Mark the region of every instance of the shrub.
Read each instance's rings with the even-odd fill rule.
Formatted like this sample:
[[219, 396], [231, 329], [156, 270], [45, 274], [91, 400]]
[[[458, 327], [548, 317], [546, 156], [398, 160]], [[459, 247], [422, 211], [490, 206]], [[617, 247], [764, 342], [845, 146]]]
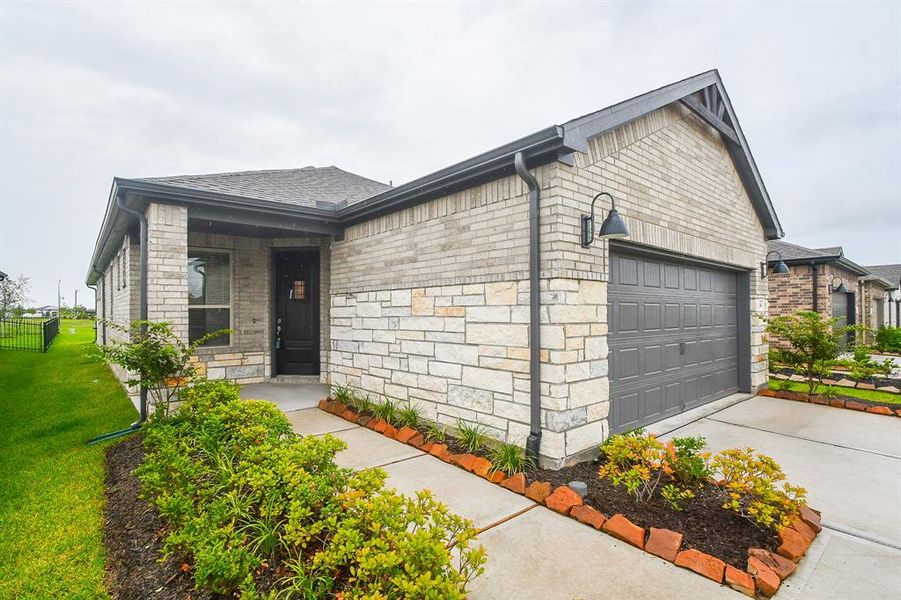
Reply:
[[274, 593], [304, 597], [386, 598], [411, 597], [464, 598], [466, 583], [481, 572], [485, 558], [483, 550], [470, 548], [476, 532], [470, 522], [451, 514], [426, 493], [410, 499], [384, 488], [385, 473], [375, 469], [356, 474], [336, 466], [333, 456], [347, 445], [331, 436], [301, 438], [292, 433], [286, 417], [270, 402], [237, 400], [235, 388], [214, 381], [196, 384], [183, 395], [184, 402], [173, 417], [156, 420], [146, 428], [145, 459], [137, 471], [143, 492], [167, 522], [163, 552], [181, 556], [191, 563], [196, 587], [218, 594], [256, 597], [256, 575], [268, 566]]
[[120, 366], [129, 374], [128, 385], [140, 385], [147, 389], [155, 414], [160, 417], [168, 416], [173, 401], [178, 398], [182, 388], [192, 383], [196, 375], [196, 368], [192, 360], [197, 347], [220, 336], [230, 333], [227, 329], [210, 333], [189, 344], [185, 344], [171, 329], [168, 323], [157, 323], [149, 321], [134, 321], [130, 328], [108, 321], [100, 321], [108, 327], [126, 334], [127, 341], [118, 341], [96, 347], [96, 353], [107, 362]]
[[191, 410], [209, 409], [219, 404], [240, 400], [240, 386], [232, 381], [224, 380], [208, 380], [203, 377], [194, 381], [192, 385], [179, 391], [179, 400], [190, 405]]
[[888, 375], [894, 367], [893, 361], [890, 358], [883, 361], [876, 361], [871, 356], [873, 349], [865, 344], [857, 343], [853, 348], [853, 355], [851, 359], [839, 361], [849, 369], [850, 376], [856, 379], [865, 380], [870, 380], [877, 374]]
[[460, 442], [469, 453], [473, 453], [479, 451], [487, 444], [489, 437], [486, 431], [480, 426], [467, 423], [461, 420], [457, 420], [456, 426], [457, 432], [457, 436]]
[[806, 492], [804, 488], [792, 485], [787, 482], [780, 466], [769, 456], [754, 453], [752, 448], [723, 450], [712, 459], [712, 468], [722, 479], [721, 485], [725, 495], [724, 508], [731, 510], [756, 523], [774, 529], [787, 525], [791, 515], [796, 514], [805, 500]]
[[822, 376], [828, 374], [837, 361], [842, 344], [847, 334], [854, 327], [840, 326], [837, 319], [824, 317], [818, 313], [803, 311], [792, 315], [771, 317], [767, 325], [767, 332], [776, 338], [773, 351], [778, 362], [794, 368], [806, 377], [809, 394], [813, 394]]
[[708, 462], [710, 454], [702, 451], [706, 445], [706, 440], [700, 436], [688, 436], [686, 437], [675, 437], [666, 445], [667, 451], [666, 467], [675, 479], [685, 485], [692, 485], [709, 480], [711, 475], [711, 471]]
[[357, 398], [356, 394], [350, 387], [343, 385], [333, 385], [331, 388], [331, 395], [333, 399], [350, 406], [354, 405]]
[[524, 449], [514, 444], [507, 443], [502, 443], [490, 449], [489, 458], [492, 465], [491, 472], [501, 472], [509, 476], [519, 472], [523, 472], [535, 465], [532, 459], [526, 456]]
[[666, 447], [655, 436], [646, 434], [641, 428], [609, 437], [601, 447], [601, 454], [606, 462], [599, 468], [599, 477], [608, 479], [615, 485], [623, 487], [640, 502], [647, 502], [655, 493], [664, 475], [664, 465], [666, 457]]
[[882, 326], [877, 331], [875, 335], [875, 345], [878, 350], [892, 352], [901, 352], [901, 327]]

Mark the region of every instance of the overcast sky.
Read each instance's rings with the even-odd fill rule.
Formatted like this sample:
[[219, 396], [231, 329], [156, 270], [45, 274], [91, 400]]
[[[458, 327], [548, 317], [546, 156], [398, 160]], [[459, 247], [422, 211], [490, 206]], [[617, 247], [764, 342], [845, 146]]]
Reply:
[[83, 282], [114, 176], [133, 177], [329, 165], [397, 184], [538, 130], [711, 68], [719, 69], [790, 242], [817, 247], [843, 245], [847, 256], [860, 264], [901, 263], [901, 3], [641, 3], [343, 4], [257, 3], [19, 3], [0, 0], [2, 87], [0, 161], [0, 271], [31, 276], [35, 304], [55, 303], [58, 278], [67, 304], [79, 287], [79, 300], [94, 301]]

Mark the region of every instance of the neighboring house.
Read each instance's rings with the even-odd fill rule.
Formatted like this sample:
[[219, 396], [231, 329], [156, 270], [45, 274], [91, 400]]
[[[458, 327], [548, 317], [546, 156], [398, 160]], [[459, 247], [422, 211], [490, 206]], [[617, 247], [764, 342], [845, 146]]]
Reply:
[[901, 263], [891, 265], [870, 265], [865, 267], [872, 275], [883, 283], [881, 297], [877, 288], [872, 295], [872, 308], [874, 315], [874, 327], [885, 325], [898, 327], [901, 322]]
[[55, 305], [45, 305], [31, 309], [31, 312], [37, 313], [39, 315], [44, 318], [50, 318], [58, 316], [58, 307]]
[[818, 312], [824, 315], [840, 319], [842, 323], [862, 326], [872, 329], [878, 328], [884, 316], [882, 300], [892, 284], [881, 276], [845, 257], [843, 247], [809, 248], [779, 240], [770, 240], [768, 260], [770, 269], [781, 259], [790, 268], [787, 274], [771, 274], [769, 285], [769, 303], [771, 315], [785, 315], [804, 310]]
[[[148, 317], [171, 323], [182, 338], [192, 339], [227, 326], [233, 332], [199, 350], [208, 377], [250, 382], [307, 375], [321, 382], [349, 384], [372, 394], [408, 401], [427, 418], [453, 425], [456, 419], [482, 424], [494, 437], [523, 444], [552, 467], [587, 456], [611, 433], [641, 426], [735, 392], [751, 392], [767, 383], [767, 351], [761, 317], [766, 315], [767, 287], [757, 268], [765, 259], [768, 240], [782, 237], [782, 230], [717, 71], [710, 71], [525, 137], [396, 188], [333, 167], [115, 180], [86, 281], [97, 286], [99, 316], [123, 324], [140, 316], [140, 247], [146, 243]], [[600, 191], [612, 194], [631, 234], [623, 240], [580, 239], [583, 217]], [[596, 232], [611, 207], [606, 195], [598, 200]], [[101, 326], [99, 343], [108, 343], [117, 332]], [[146, 219], [146, 241], [141, 240], [138, 216]]]

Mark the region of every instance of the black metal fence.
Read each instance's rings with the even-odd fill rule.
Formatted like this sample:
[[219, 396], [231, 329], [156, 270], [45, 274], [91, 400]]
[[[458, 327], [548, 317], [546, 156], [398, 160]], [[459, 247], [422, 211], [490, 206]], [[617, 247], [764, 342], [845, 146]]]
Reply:
[[54, 317], [49, 319], [14, 318], [0, 319], [0, 349], [46, 352], [56, 336], [59, 332], [59, 318]]

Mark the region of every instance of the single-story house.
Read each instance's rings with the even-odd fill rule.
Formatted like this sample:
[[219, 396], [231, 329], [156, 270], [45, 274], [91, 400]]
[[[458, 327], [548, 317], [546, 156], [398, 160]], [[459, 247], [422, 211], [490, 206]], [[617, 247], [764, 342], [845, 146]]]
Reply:
[[[395, 188], [333, 167], [133, 179], [115, 178], [86, 280], [97, 287], [98, 316], [124, 324], [145, 312], [152, 321], [168, 321], [185, 340], [229, 326], [232, 332], [199, 349], [207, 376], [247, 382], [313, 380], [354, 386], [368, 393], [409, 402], [427, 418], [452, 425], [457, 419], [477, 423], [497, 438], [524, 445], [546, 465], [559, 466], [590, 455], [608, 434], [642, 426], [736, 392], [751, 392], [767, 383], [767, 349], [761, 317], [767, 313], [767, 280], [760, 276], [770, 241], [784, 234], [718, 72], [709, 71], [586, 115], [541, 130]], [[98, 343], [108, 343], [117, 332], [101, 326]]]
[[872, 303], [874, 316], [873, 325], [875, 329], [881, 326], [901, 326], [901, 264], [889, 264], [887, 265], [869, 265], [864, 267], [876, 278], [880, 279], [887, 287], [883, 285], [882, 296], [879, 295], [879, 290], [875, 290], [872, 296]]
[[822, 248], [808, 248], [781, 240], [770, 240], [769, 245], [768, 264], [771, 270], [781, 261], [790, 268], [786, 274], [772, 273], [769, 284], [769, 303], [771, 315], [785, 315], [804, 310], [816, 312], [839, 319], [844, 324], [859, 325], [872, 329], [877, 329], [884, 319], [884, 297], [893, 286], [890, 281], [847, 258], [841, 246]]

